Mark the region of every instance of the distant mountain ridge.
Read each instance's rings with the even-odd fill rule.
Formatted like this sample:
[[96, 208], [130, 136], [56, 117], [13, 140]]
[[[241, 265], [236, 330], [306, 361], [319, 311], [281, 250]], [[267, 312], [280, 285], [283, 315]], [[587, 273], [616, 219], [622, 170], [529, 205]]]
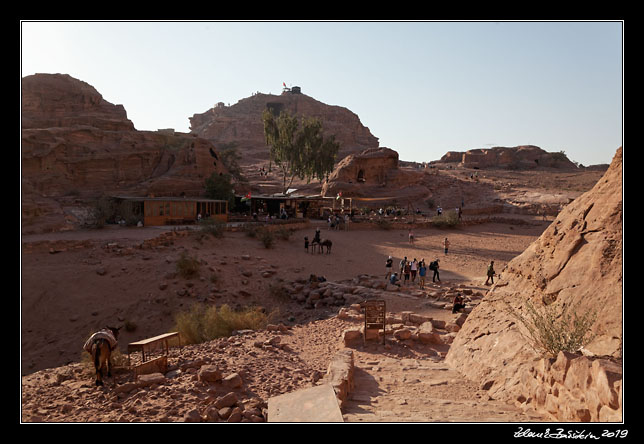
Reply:
[[499, 168], [520, 170], [525, 169], [550, 168], [575, 170], [579, 167], [567, 158], [564, 152], [548, 152], [537, 146], [531, 145], [523, 145], [514, 147], [497, 147], [472, 149], [465, 151], [450, 151], [440, 158], [440, 163], [457, 163], [461, 166], [468, 168]]

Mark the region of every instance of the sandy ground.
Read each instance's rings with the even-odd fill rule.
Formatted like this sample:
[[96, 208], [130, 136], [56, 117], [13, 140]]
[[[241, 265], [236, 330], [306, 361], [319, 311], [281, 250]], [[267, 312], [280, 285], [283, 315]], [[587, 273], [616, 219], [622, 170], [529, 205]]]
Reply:
[[[52, 253], [50, 244], [42, 242], [40, 236], [24, 236], [21, 278], [21, 346], [23, 374], [78, 361], [84, 339], [99, 327], [127, 322], [137, 325], [136, 331], [123, 333], [122, 343], [156, 335], [172, 329], [175, 314], [188, 308], [194, 301], [208, 301], [235, 306], [258, 305], [273, 311], [278, 305], [268, 297], [268, 283], [277, 277], [289, 281], [315, 274], [334, 281], [350, 279], [362, 274], [384, 275], [386, 257], [391, 254], [396, 264], [403, 257], [429, 260], [439, 258], [443, 285], [458, 282], [481, 286], [485, 279], [486, 265], [493, 259], [498, 273], [510, 259], [519, 254], [543, 231], [547, 222], [535, 222], [531, 225], [485, 224], [453, 229], [415, 229], [415, 243], [409, 244], [407, 230], [359, 230], [356, 224], [348, 231], [330, 231], [320, 223], [322, 236], [333, 240], [332, 254], [307, 254], [304, 248], [304, 236], [312, 237], [316, 224], [292, 234], [289, 240], [278, 240], [273, 248], [265, 249], [258, 240], [237, 232], [228, 232], [220, 239], [177, 238], [171, 245], [150, 249], [134, 248], [144, 240], [158, 236], [164, 230], [157, 228], [128, 228], [53, 234], [49, 238], [91, 240], [80, 247]], [[202, 261], [200, 277], [189, 280], [176, 276], [176, 261], [184, 251]], [[293, 316], [296, 323], [307, 321], [316, 314], [296, 307], [281, 307], [281, 321]], [[391, 305], [390, 311], [421, 309], [423, 307], [405, 307], [410, 301], [403, 301], [401, 306]], [[261, 278], [260, 271], [269, 268], [277, 272], [271, 279]], [[447, 255], [442, 249], [446, 236], [451, 244]], [[237, 290], [244, 288], [250, 295], [239, 297]], [[251, 273], [250, 277], [243, 276], [242, 272]]]
[[[335, 353], [343, 348], [342, 331], [356, 323], [337, 319], [338, 307], [307, 309], [300, 304], [271, 299], [267, 286], [279, 279], [289, 282], [315, 274], [333, 281], [350, 280], [362, 274], [385, 275], [384, 261], [390, 254], [396, 263], [403, 257], [441, 261], [441, 289], [461, 284], [485, 292], [485, 272], [488, 262], [494, 259], [498, 273], [515, 256], [521, 253], [548, 225], [533, 219], [530, 224], [487, 223], [451, 229], [414, 229], [415, 243], [409, 243], [407, 230], [360, 230], [356, 224], [348, 231], [329, 231], [323, 223], [314, 223], [267, 249], [259, 241], [240, 232], [226, 232], [222, 238], [200, 238], [192, 233], [155, 248], [138, 248], [144, 240], [155, 239], [166, 230], [158, 228], [119, 228], [23, 237], [21, 304], [22, 421], [30, 422], [175, 422], [207, 418], [214, 399], [231, 391], [223, 386], [198, 383], [194, 363], [211, 363], [229, 374], [240, 374], [244, 382], [236, 391], [248, 421], [255, 418], [249, 413], [265, 407], [269, 397], [316, 385]], [[486, 392], [445, 367], [441, 358], [448, 349], [391, 340], [386, 347], [371, 344], [356, 347], [356, 391], [343, 412], [345, 422], [514, 421], [541, 420], [510, 405], [487, 398]], [[81, 364], [83, 342], [94, 331], [106, 325], [137, 325], [133, 331], [122, 331], [118, 348], [125, 355], [128, 343], [167, 332], [173, 328], [175, 314], [197, 302], [262, 307], [275, 314], [274, 322], [286, 324], [290, 331], [280, 335], [286, 350], [257, 348], [257, 343], [269, 340], [276, 335], [265, 330], [248, 336], [225, 338], [197, 346], [186, 346], [171, 351], [170, 362], [177, 370], [165, 382], [127, 392], [117, 389], [131, 379], [129, 373], [117, 373], [104, 387], [96, 388], [88, 364]], [[396, 296], [387, 297], [387, 312], [411, 311], [447, 321], [457, 315], [428, 305], [426, 298]], [[317, 226], [333, 243], [332, 254], [313, 254], [305, 252], [303, 236], [312, 236]], [[176, 261], [183, 252], [201, 260], [200, 276], [189, 280], [176, 275]], [[447, 255], [442, 248], [445, 236], [451, 242]], [[269, 277], [262, 277], [265, 270], [276, 272]]]

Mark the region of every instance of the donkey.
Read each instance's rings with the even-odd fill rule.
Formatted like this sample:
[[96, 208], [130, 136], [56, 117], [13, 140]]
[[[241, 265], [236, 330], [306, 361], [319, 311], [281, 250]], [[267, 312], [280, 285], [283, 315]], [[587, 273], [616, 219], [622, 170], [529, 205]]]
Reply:
[[116, 348], [118, 344], [118, 338], [120, 327], [110, 327], [108, 326], [92, 335], [86, 342], [84, 348], [93, 358], [96, 374], [96, 386], [103, 386], [103, 369], [106, 368], [108, 377], [111, 377], [111, 370], [112, 366], [111, 359], [111, 354]]
[[322, 252], [324, 247], [328, 248], [327, 249], [327, 254], [330, 254], [332, 245], [332, 241], [328, 239], [323, 239], [319, 244], [320, 252]]

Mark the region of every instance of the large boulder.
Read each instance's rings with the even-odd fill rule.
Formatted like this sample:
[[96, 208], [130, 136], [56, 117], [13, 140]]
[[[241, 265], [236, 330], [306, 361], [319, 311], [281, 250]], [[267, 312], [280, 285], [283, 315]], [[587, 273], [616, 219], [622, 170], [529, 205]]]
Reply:
[[526, 316], [526, 308], [522, 301], [527, 300], [537, 308], [554, 304], [554, 308], [560, 309], [564, 306], [577, 306], [580, 312], [595, 311], [598, 317], [593, 329], [597, 336], [585, 349], [585, 354], [620, 359], [622, 339], [622, 151], [619, 147], [608, 170], [593, 188], [579, 197], [562, 210], [555, 221], [521, 254], [513, 259], [501, 273], [502, 279], [497, 282], [468, 317], [455, 339], [446, 358], [449, 365], [490, 388], [493, 397], [514, 397], [521, 391], [521, 371], [531, 366], [540, 358], [530, 346], [520, 322], [508, 313], [509, 307]]

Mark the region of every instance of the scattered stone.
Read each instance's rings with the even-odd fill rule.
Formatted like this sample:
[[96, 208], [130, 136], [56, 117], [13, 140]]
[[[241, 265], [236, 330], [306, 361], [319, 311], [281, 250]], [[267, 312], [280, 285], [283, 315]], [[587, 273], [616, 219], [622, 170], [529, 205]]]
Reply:
[[211, 365], [203, 365], [200, 369], [198, 375], [198, 380], [204, 382], [216, 382], [222, 380], [223, 375], [220, 369], [215, 366]]

